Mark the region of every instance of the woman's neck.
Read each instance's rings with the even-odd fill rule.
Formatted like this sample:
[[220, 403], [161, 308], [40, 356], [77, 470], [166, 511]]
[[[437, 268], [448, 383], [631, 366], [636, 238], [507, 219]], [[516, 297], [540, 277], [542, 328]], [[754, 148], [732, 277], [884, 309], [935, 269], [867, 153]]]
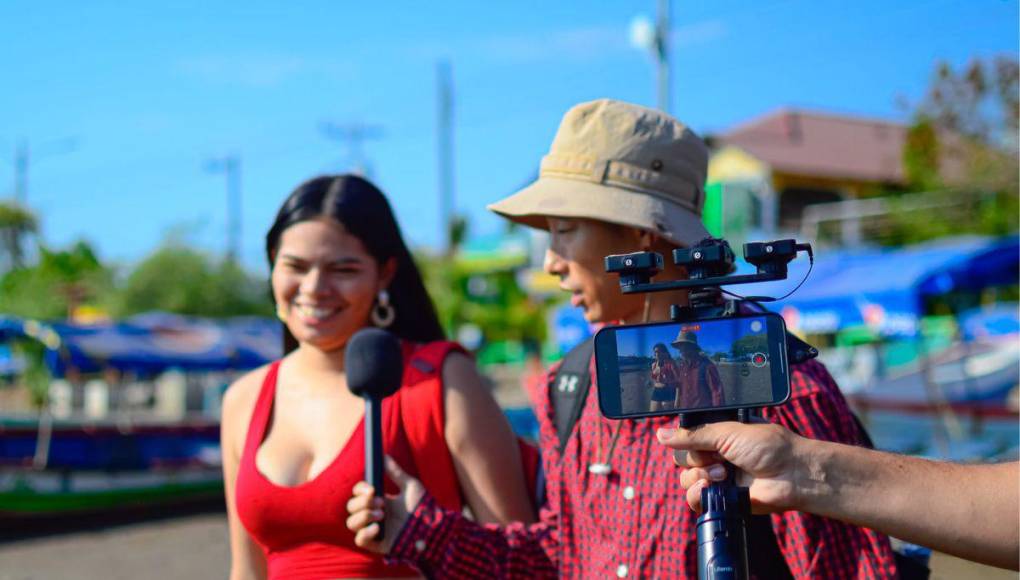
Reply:
[[310, 345], [301, 344], [291, 357], [300, 366], [310, 372], [315, 373], [344, 373], [345, 367], [344, 360], [345, 348], [339, 348], [329, 351], [325, 351]]

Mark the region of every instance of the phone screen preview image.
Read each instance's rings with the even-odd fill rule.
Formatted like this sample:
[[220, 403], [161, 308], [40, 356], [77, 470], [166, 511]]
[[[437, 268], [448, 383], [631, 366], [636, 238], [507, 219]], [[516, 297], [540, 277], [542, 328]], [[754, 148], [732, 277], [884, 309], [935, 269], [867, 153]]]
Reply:
[[789, 385], [785, 357], [785, 327], [777, 315], [756, 316], [713, 319], [686, 323], [667, 323], [605, 328], [596, 339], [596, 351], [600, 404], [607, 416], [639, 416], [684, 411], [761, 406], [782, 402], [789, 394]]

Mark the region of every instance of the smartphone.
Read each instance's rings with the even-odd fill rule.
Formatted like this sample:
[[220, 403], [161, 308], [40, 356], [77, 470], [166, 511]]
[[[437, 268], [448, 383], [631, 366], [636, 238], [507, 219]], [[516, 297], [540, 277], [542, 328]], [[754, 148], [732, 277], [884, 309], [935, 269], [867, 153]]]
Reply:
[[790, 387], [785, 325], [782, 317], [773, 313], [752, 314], [679, 323], [675, 322], [603, 327], [594, 338], [599, 405], [604, 417], [615, 419], [668, 415], [691, 412], [770, 406], [784, 403], [790, 397]]

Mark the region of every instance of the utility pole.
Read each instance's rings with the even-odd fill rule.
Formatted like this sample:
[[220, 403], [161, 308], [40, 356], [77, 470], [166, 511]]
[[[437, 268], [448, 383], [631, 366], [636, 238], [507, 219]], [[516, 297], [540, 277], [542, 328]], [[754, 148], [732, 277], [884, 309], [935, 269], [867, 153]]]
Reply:
[[454, 201], [455, 192], [454, 171], [454, 102], [451, 66], [448, 60], [441, 60], [437, 65], [437, 90], [438, 114], [437, 137], [438, 159], [438, 181], [440, 208], [441, 236], [447, 254], [453, 251]]
[[28, 172], [29, 164], [29, 145], [27, 139], [21, 138], [15, 148], [14, 167], [14, 197], [15, 201], [18, 205], [25, 206], [27, 201]]
[[320, 123], [320, 129], [324, 136], [332, 140], [339, 141], [347, 145], [349, 158], [351, 163], [353, 173], [366, 177], [371, 177], [372, 173], [370, 164], [364, 154], [363, 144], [366, 140], [379, 138], [383, 135], [381, 126], [356, 122], [341, 124], [329, 122]]
[[[27, 206], [28, 198], [29, 172], [30, 166], [33, 160], [28, 138], [21, 138], [15, 147], [14, 158], [14, 200], [18, 205]], [[43, 146], [35, 151], [34, 161], [50, 156], [73, 152], [77, 147], [77, 138], [70, 137], [58, 140], [46, 142]]]
[[662, 112], [670, 113], [670, 53], [669, 49], [670, 41], [670, 0], [659, 0], [655, 36], [654, 49], [657, 60], [657, 93], [658, 107]]
[[242, 199], [240, 175], [241, 169], [241, 160], [239, 155], [233, 154], [218, 158], [214, 158], [207, 161], [205, 165], [206, 172], [215, 173], [224, 173], [226, 181], [226, 242], [227, 246], [226, 255], [227, 261], [234, 264], [238, 262], [240, 255], [240, 244], [242, 232], [242, 222], [241, 217]]

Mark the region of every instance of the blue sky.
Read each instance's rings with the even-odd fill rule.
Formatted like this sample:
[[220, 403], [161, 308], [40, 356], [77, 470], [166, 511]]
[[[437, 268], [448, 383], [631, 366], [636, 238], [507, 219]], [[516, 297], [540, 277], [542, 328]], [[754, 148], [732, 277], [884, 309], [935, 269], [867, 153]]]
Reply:
[[[243, 157], [243, 260], [254, 271], [263, 271], [262, 238], [280, 202], [295, 185], [310, 176], [349, 168], [346, 150], [319, 132], [321, 121], [370, 123], [381, 126], [385, 135], [365, 146], [376, 180], [390, 197], [411, 244], [435, 245], [440, 238], [436, 161], [436, 61], [450, 59], [456, 88], [456, 180], [458, 209], [470, 216], [475, 235], [499, 230], [501, 222], [484, 211], [485, 204], [513, 191], [533, 175], [564, 111], [577, 102], [605, 96], [654, 105], [654, 66], [648, 54], [630, 45], [627, 29], [636, 14], [654, 15], [656, 1], [612, 2], [266, 2], [74, 2], [8, 1], [0, 5], [0, 53], [6, 57], [0, 94], [0, 196], [12, 195], [14, 146], [24, 137], [36, 153], [29, 175], [29, 204], [42, 217], [44, 240], [57, 247], [84, 238], [95, 244], [102, 258], [124, 264], [144, 256], [172, 232], [212, 252], [223, 251], [225, 235], [224, 178], [202, 171], [205, 160], [233, 152]], [[1018, 51], [1017, 1], [845, 1], [721, 2], [673, 2], [674, 114], [700, 132], [718, 131], [781, 106], [797, 106], [895, 119], [903, 117], [897, 98], [920, 99], [936, 58], [962, 64], [971, 57]], [[67, 137], [77, 142], [73, 152], [58, 152]]]
[[757, 334], [763, 331], [761, 326], [752, 326], [757, 319], [741, 318], [700, 323], [695, 331], [691, 325], [680, 325], [672, 324], [653, 326], [641, 326], [619, 331], [617, 335], [617, 356], [651, 356], [655, 344], [662, 343], [667, 346], [671, 356], [676, 358], [680, 352], [670, 344], [676, 339], [681, 328], [693, 330], [697, 334], [699, 346], [708, 353], [730, 351], [733, 342], [748, 334]]

